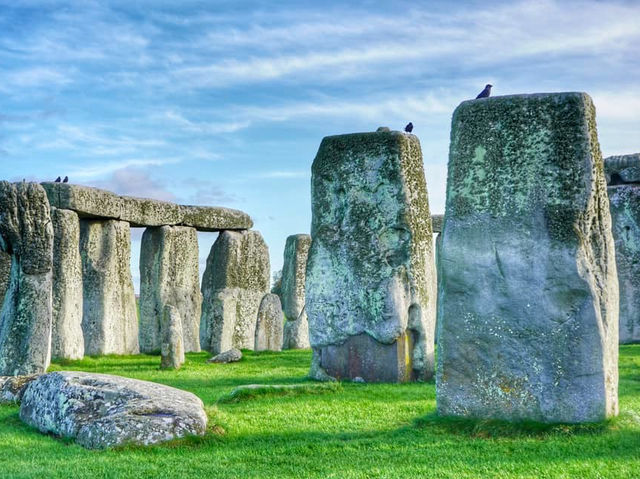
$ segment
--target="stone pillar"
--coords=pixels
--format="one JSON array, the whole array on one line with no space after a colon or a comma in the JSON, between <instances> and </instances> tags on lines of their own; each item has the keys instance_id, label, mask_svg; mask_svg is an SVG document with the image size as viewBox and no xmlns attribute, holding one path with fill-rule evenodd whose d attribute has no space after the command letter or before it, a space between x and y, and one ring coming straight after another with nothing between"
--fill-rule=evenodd
<instances>
[{"instance_id":1,"label":"stone pillar","mask_svg":"<svg viewBox=\"0 0 640 479\"><path fill-rule=\"evenodd\" d=\"M11 264L11 255L1 250L0 251L0 308L4 300L6 292L8 289L10 280Z\"/></svg>"},{"instance_id":2,"label":"stone pillar","mask_svg":"<svg viewBox=\"0 0 640 479\"><path fill-rule=\"evenodd\" d=\"M148 353L160 350L162 340L161 327L163 312L167 304L175 307L182 321L183 344L186 352L200 352L199 332L202 298L200 290L197 231L192 227L164 226L163 227L147 228L143 235L140 262L140 348L142 352Z\"/></svg>"},{"instance_id":3,"label":"stone pillar","mask_svg":"<svg viewBox=\"0 0 640 479\"><path fill-rule=\"evenodd\" d=\"M438 312L438 343L437 408L440 415L574 423L598 421L617 414L618 286L606 185L596 129L595 110L589 96L581 92L497 97L463 102L453 114L447 186L446 210L441 249L442 273Z\"/></svg>"},{"instance_id":4,"label":"stone pillar","mask_svg":"<svg viewBox=\"0 0 640 479\"><path fill-rule=\"evenodd\" d=\"M19 376L44 373L50 362L52 311L52 280L53 230L51 222L50 206L44 190L38 183L17 183L13 184L2 181L0 185L0 249L11 255L10 279L0 314L0 376Z\"/></svg>"},{"instance_id":5,"label":"stone pillar","mask_svg":"<svg viewBox=\"0 0 640 479\"><path fill-rule=\"evenodd\" d=\"M139 354L137 310L130 267L130 226L126 222L114 220L81 220L80 247L83 270L83 290L84 294L82 326L85 344L85 354L90 355L119 354Z\"/></svg>"},{"instance_id":6,"label":"stone pillar","mask_svg":"<svg viewBox=\"0 0 640 479\"><path fill-rule=\"evenodd\" d=\"M84 355L84 341L82 329L83 299L82 274L82 265L79 247L80 228L78 216L74 211L52 208L51 212L54 234L53 259L53 315L52 338L52 358L81 359Z\"/></svg>"},{"instance_id":7,"label":"stone pillar","mask_svg":"<svg viewBox=\"0 0 640 479\"><path fill-rule=\"evenodd\" d=\"M620 294L619 329L619 343L635 343L640 342L640 153L628 155L605 158L605 171L609 185L607 189L610 202L610 209L612 220L612 228L615 245Z\"/></svg>"},{"instance_id":8,"label":"stone pillar","mask_svg":"<svg viewBox=\"0 0 640 479\"><path fill-rule=\"evenodd\" d=\"M281 295L283 311L287 319L284 329L283 349L302 349L310 347L307 315L305 311L305 292L306 266L309 249L311 245L311 236L304 234L290 235L286 240L282 277Z\"/></svg>"},{"instance_id":9,"label":"stone pillar","mask_svg":"<svg viewBox=\"0 0 640 479\"><path fill-rule=\"evenodd\" d=\"M315 354L310 376L318 378L329 376L352 379L359 376L367 381L398 382L431 378L434 368L434 339L436 280L432 240L432 229L420 145L417 137L399 132L381 132L324 137L312 167L312 242L307 263L306 292L306 310L309 320L310 342Z\"/></svg>"},{"instance_id":10,"label":"stone pillar","mask_svg":"<svg viewBox=\"0 0 640 479\"><path fill-rule=\"evenodd\" d=\"M281 351L283 342L283 324L284 318L280 298L275 294L266 294L260 303L255 334L255 342L254 351Z\"/></svg>"},{"instance_id":11,"label":"stone pillar","mask_svg":"<svg viewBox=\"0 0 640 479\"><path fill-rule=\"evenodd\" d=\"M171 305L166 305L163 309L163 316L161 322L161 369L179 369L185 361L185 353L183 343L182 319L177 308Z\"/></svg>"},{"instance_id":12,"label":"stone pillar","mask_svg":"<svg viewBox=\"0 0 640 479\"><path fill-rule=\"evenodd\" d=\"M201 347L215 355L233 348L253 349L258 311L262 298L269 292L270 280L270 270L268 248L259 232L255 231L223 231L211 248L202 282L203 303L200 330L200 339Z\"/></svg>"}]
</instances>

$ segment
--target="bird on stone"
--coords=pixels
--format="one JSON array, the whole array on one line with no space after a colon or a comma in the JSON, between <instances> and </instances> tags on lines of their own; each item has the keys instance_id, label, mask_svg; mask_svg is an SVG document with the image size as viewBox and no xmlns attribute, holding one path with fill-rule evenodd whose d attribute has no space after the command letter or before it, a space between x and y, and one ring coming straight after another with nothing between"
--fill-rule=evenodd
<instances>
[{"instance_id":1,"label":"bird on stone","mask_svg":"<svg viewBox=\"0 0 640 479\"><path fill-rule=\"evenodd\" d=\"M487 84L483 90L483 91L478 94L476 98L477 99L482 98L486 98L490 96L491 92L492 85L491 84Z\"/></svg>"},{"instance_id":2,"label":"bird on stone","mask_svg":"<svg viewBox=\"0 0 640 479\"><path fill-rule=\"evenodd\" d=\"M404 130L406 132L411 133L413 129L413 125L412 122L409 122L406 126Z\"/></svg>"},{"instance_id":3,"label":"bird on stone","mask_svg":"<svg viewBox=\"0 0 640 479\"><path fill-rule=\"evenodd\" d=\"M57 183L61 182L61 178L62 177L58 176L55 181L55 182L59 182Z\"/></svg>"},{"instance_id":4,"label":"bird on stone","mask_svg":"<svg viewBox=\"0 0 640 479\"><path fill-rule=\"evenodd\" d=\"M63 179L63 183L68 183L69 179L68 176L65 176L64 181Z\"/></svg>"}]
</instances>

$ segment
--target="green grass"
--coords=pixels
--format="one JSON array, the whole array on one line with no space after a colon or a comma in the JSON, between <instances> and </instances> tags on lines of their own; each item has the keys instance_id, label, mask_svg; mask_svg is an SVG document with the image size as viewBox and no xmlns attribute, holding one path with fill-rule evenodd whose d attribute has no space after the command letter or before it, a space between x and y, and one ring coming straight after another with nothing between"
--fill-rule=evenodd
<instances>
[{"instance_id":1,"label":"green grass","mask_svg":"<svg viewBox=\"0 0 640 479\"><path fill-rule=\"evenodd\" d=\"M640 345L620 347L620 417L604 424L577 426L502 423L498 421L473 421L442 419L435 416L435 384L374 385L347 383L326 387L305 380L311 354L307 351L256 354L248 352L240 363L229 364L205 364L206 354L189 354L185 367L179 372L158 370L159 356L89 358L52 366L50 370L71 369L114 374L154 381L195 392L204 402L211 422L205 438L190 438L151 448L134 447L105 451L88 451L68 441L43 435L21 423L17 407L0 406L0 477L77 478L198 478L394 478L549 477L610 478L640 477ZM304 384L290 392L260 389L257 394L244 393L236 400L228 400L232 389L243 384Z\"/></svg>"}]
</instances>

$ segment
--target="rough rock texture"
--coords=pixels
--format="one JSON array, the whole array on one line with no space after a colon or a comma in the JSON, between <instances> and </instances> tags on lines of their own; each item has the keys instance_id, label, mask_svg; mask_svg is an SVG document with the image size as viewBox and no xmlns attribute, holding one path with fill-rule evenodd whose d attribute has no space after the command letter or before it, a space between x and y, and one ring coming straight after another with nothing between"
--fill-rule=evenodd
<instances>
[{"instance_id":1,"label":"rough rock texture","mask_svg":"<svg viewBox=\"0 0 640 479\"><path fill-rule=\"evenodd\" d=\"M78 444L90 449L99 449L127 444L150 445L189 435L204 435L207 421L202 401L192 393L150 382L109 375L61 371L40 376L28 386L23 396L20 411L21 420L43 432L75 439Z\"/></svg>"},{"instance_id":2,"label":"rough rock texture","mask_svg":"<svg viewBox=\"0 0 640 479\"><path fill-rule=\"evenodd\" d=\"M399 132L378 132L324 137L312 167L312 243L307 264L306 281L306 310L309 320L310 341L320 364L330 376L352 379L358 375L368 381L404 381L414 379L427 379L433 375L436 280L433 252L431 223L421 150L417 137ZM379 352L385 360L369 360Z\"/></svg>"},{"instance_id":3,"label":"rough rock texture","mask_svg":"<svg viewBox=\"0 0 640 479\"><path fill-rule=\"evenodd\" d=\"M442 231L442 227L444 216L445 215L432 215L432 227L433 233L439 233Z\"/></svg>"},{"instance_id":4,"label":"rough rock texture","mask_svg":"<svg viewBox=\"0 0 640 479\"><path fill-rule=\"evenodd\" d=\"M438 413L445 415L571 423L598 421L617 413L618 286L606 186L595 121L595 111L589 96L581 92L508 96L462 102L453 114L446 205L440 261L441 287L439 299L437 401Z\"/></svg>"},{"instance_id":5,"label":"rough rock texture","mask_svg":"<svg viewBox=\"0 0 640 479\"><path fill-rule=\"evenodd\" d=\"M168 304L164 308L161 331L162 333L161 356L161 369L179 369L185 361L185 351L183 343L183 333L182 326L183 322L177 308Z\"/></svg>"},{"instance_id":6,"label":"rough rock texture","mask_svg":"<svg viewBox=\"0 0 640 479\"><path fill-rule=\"evenodd\" d=\"M12 261L9 286L5 296L0 315L0 375L29 375L44 372L49 365L50 359L51 325L52 319L52 278L53 232L49 204L44 189L37 183L17 183L13 184L2 181L0 185L0 249L10 254Z\"/></svg>"},{"instance_id":7,"label":"rough rock texture","mask_svg":"<svg viewBox=\"0 0 640 479\"><path fill-rule=\"evenodd\" d=\"M202 296L200 290L197 231L193 228L165 226L157 228L147 228L143 234L140 259L140 351L145 352L159 351L162 339L161 326L164 309L166 305L174 306L183 322L182 327L185 352L200 352L199 330L200 326Z\"/></svg>"},{"instance_id":8,"label":"rough rock texture","mask_svg":"<svg viewBox=\"0 0 640 479\"><path fill-rule=\"evenodd\" d=\"M282 274L281 294L283 310L287 320L285 327L283 349L302 349L310 347L307 316L304 312L305 298L306 265L312 236L304 234L290 235L286 241Z\"/></svg>"},{"instance_id":9,"label":"rough rock texture","mask_svg":"<svg viewBox=\"0 0 640 479\"><path fill-rule=\"evenodd\" d=\"M11 264L11 255L5 252L0 249L0 308L4 300L6 292L8 289L10 280Z\"/></svg>"},{"instance_id":10,"label":"rough rock texture","mask_svg":"<svg viewBox=\"0 0 640 479\"><path fill-rule=\"evenodd\" d=\"M270 280L270 272L268 248L259 232L255 231L239 232L224 231L220 234L211 249L202 281L203 302L200 329L200 342L202 348L216 354L231 348L253 349L258 310L263 297L269 292Z\"/></svg>"},{"instance_id":11,"label":"rough rock texture","mask_svg":"<svg viewBox=\"0 0 640 479\"><path fill-rule=\"evenodd\" d=\"M615 243L617 270L619 282L620 296L619 325L619 343L631 343L640 342L640 153L628 155L605 158L605 171L609 183L608 192L612 222L612 230Z\"/></svg>"},{"instance_id":12,"label":"rough rock texture","mask_svg":"<svg viewBox=\"0 0 640 479\"><path fill-rule=\"evenodd\" d=\"M207 361L209 363L228 363L240 361L242 358L242 353L238 348L233 348L218 354Z\"/></svg>"},{"instance_id":13,"label":"rough rock texture","mask_svg":"<svg viewBox=\"0 0 640 479\"><path fill-rule=\"evenodd\" d=\"M0 376L0 404L15 404L20 402L28 384L39 376L37 373L36 375L20 376Z\"/></svg>"},{"instance_id":14,"label":"rough rock texture","mask_svg":"<svg viewBox=\"0 0 640 479\"><path fill-rule=\"evenodd\" d=\"M59 208L73 210L82 218L116 219L126 221L135 226L150 226L179 225L190 226L202 231L243 230L251 228L253 223L250 217L242 211L218 207L178 205L173 203L150 199L120 196L108 191L95 188L71 184L46 182L42 184L46 191L52 206Z\"/></svg>"},{"instance_id":15,"label":"rough rock texture","mask_svg":"<svg viewBox=\"0 0 640 479\"><path fill-rule=\"evenodd\" d=\"M130 228L127 222L112 220L81 220L80 248L83 268L83 290L84 294L82 327L85 345L85 354L90 355L119 354L139 354L138 335L138 323L135 298L130 267Z\"/></svg>"},{"instance_id":16,"label":"rough rock texture","mask_svg":"<svg viewBox=\"0 0 640 479\"><path fill-rule=\"evenodd\" d=\"M260 304L257 320L254 349L256 351L281 351L283 342L283 326L284 318L280 298L276 295L271 293L264 296Z\"/></svg>"},{"instance_id":17,"label":"rough rock texture","mask_svg":"<svg viewBox=\"0 0 640 479\"><path fill-rule=\"evenodd\" d=\"M309 331L309 327L308 318L305 310L304 307L298 319L291 321L287 320L284 326L283 339L283 349L305 349L310 348Z\"/></svg>"},{"instance_id":18,"label":"rough rock texture","mask_svg":"<svg viewBox=\"0 0 640 479\"><path fill-rule=\"evenodd\" d=\"M83 302L82 265L79 247L80 228L77 214L72 211L52 208L51 213L54 232L53 263L53 310L51 351L54 358L75 359L81 359L84 355L84 342L82 328Z\"/></svg>"}]
</instances>

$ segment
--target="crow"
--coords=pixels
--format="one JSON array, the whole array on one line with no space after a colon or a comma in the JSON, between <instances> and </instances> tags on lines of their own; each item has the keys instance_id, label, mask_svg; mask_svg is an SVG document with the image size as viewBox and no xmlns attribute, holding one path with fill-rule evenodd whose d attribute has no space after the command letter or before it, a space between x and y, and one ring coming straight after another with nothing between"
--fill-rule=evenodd
<instances>
[{"instance_id":1,"label":"crow","mask_svg":"<svg viewBox=\"0 0 640 479\"><path fill-rule=\"evenodd\" d=\"M413 129L413 125L412 122L409 122L406 126L404 130L406 132L411 133Z\"/></svg>"},{"instance_id":2,"label":"crow","mask_svg":"<svg viewBox=\"0 0 640 479\"><path fill-rule=\"evenodd\" d=\"M491 84L487 84L482 92L477 95L476 99L482 98L486 98L490 96L491 92L492 85Z\"/></svg>"},{"instance_id":3,"label":"crow","mask_svg":"<svg viewBox=\"0 0 640 479\"><path fill-rule=\"evenodd\" d=\"M58 176L55 181L55 182L59 182L57 183L61 182L61 178L62 177Z\"/></svg>"},{"instance_id":4,"label":"crow","mask_svg":"<svg viewBox=\"0 0 640 479\"><path fill-rule=\"evenodd\" d=\"M63 183L68 183L69 179L68 176L65 176L64 181L63 179Z\"/></svg>"}]
</instances>

